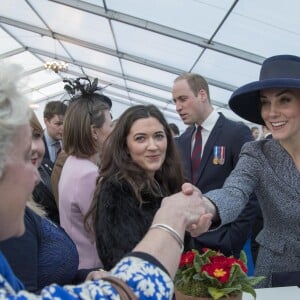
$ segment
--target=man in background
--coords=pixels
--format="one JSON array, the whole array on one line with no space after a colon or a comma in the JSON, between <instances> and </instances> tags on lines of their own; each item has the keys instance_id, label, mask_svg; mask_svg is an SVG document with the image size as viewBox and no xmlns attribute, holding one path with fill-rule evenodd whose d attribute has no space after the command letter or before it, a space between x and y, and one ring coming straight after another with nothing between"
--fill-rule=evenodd
<instances>
[{"instance_id":1,"label":"man in background","mask_svg":"<svg viewBox=\"0 0 300 300\"><path fill-rule=\"evenodd\" d=\"M258 140L259 138L259 128L257 126L253 126L252 128L251 126L251 132L254 140Z\"/></svg>"},{"instance_id":2,"label":"man in background","mask_svg":"<svg viewBox=\"0 0 300 300\"><path fill-rule=\"evenodd\" d=\"M45 144L45 154L44 158L51 160L52 163L55 163L57 157L62 148L62 143L63 125L64 117L67 107L63 102L59 101L51 101L46 104L44 111L44 122L46 126L44 133L43 139Z\"/></svg>"}]
</instances>

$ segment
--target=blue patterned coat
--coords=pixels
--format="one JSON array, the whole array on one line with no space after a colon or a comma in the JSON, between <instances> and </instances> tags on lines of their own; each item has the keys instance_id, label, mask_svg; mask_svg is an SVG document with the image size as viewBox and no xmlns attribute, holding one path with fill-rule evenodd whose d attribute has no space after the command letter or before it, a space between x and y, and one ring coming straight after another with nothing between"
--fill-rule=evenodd
<instances>
[{"instance_id":1,"label":"blue patterned coat","mask_svg":"<svg viewBox=\"0 0 300 300\"><path fill-rule=\"evenodd\" d=\"M11 270L7 264L5 259L0 253L0 299L10 299L29 300L33 299L54 300L62 299L66 300L73 299L108 299L119 300L119 296L109 282L101 280L89 281L77 286L66 286L62 287L58 285L54 284L47 287L42 290L40 295L36 295L23 290L16 292L12 286L17 281L11 275ZM111 272L111 274L122 279L128 284L139 299L158 299L163 300L172 299L173 295L173 283L171 279L161 268L146 260L133 256L128 256L120 261Z\"/></svg>"}]
</instances>

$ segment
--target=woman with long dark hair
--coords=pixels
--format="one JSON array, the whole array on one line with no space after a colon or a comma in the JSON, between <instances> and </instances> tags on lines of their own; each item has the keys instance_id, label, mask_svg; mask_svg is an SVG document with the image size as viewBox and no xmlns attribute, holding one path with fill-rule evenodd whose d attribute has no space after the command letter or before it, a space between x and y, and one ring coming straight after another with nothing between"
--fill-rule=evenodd
<instances>
[{"instance_id":1,"label":"woman with long dark hair","mask_svg":"<svg viewBox=\"0 0 300 300\"><path fill-rule=\"evenodd\" d=\"M184 180L183 172L170 129L162 113L154 106L137 105L129 108L122 114L105 144L101 162L100 175L92 206L87 216L87 220L92 216L98 253L106 269L110 268L122 257L128 252L132 250L143 237L149 228L155 213L160 206L162 198L179 191Z\"/></svg>"}]
</instances>

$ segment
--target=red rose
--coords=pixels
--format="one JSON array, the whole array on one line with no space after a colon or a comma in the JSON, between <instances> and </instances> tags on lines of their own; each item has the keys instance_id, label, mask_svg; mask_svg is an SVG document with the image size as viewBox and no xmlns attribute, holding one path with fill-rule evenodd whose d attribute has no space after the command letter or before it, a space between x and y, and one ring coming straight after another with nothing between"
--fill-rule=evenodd
<instances>
[{"instance_id":1,"label":"red rose","mask_svg":"<svg viewBox=\"0 0 300 300\"><path fill-rule=\"evenodd\" d=\"M191 251L189 251L187 252L182 254L181 259L179 265L179 267L183 267L188 265L192 265L195 257L195 252Z\"/></svg>"}]
</instances>

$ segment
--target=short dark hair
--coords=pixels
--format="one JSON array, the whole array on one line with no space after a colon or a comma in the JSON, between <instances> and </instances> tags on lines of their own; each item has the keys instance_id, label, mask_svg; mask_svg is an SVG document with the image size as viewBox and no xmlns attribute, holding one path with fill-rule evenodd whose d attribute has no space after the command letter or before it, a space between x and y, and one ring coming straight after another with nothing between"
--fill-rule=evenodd
<instances>
[{"instance_id":1,"label":"short dark hair","mask_svg":"<svg viewBox=\"0 0 300 300\"><path fill-rule=\"evenodd\" d=\"M180 133L178 126L174 123L170 123L168 124L171 130L175 135L179 135Z\"/></svg>"},{"instance_id":2,"label":"short dark hair","mask_svg":"<svg viewBox=\"0 0 300 300\"><path fill-rule=\"evenodd\" d=\"M67 105L60 101L51 101L47 103L44 110L44 118L48 120L52 119L55 115L65 115L67 109Z\"/></svg>"}]
</instances>

